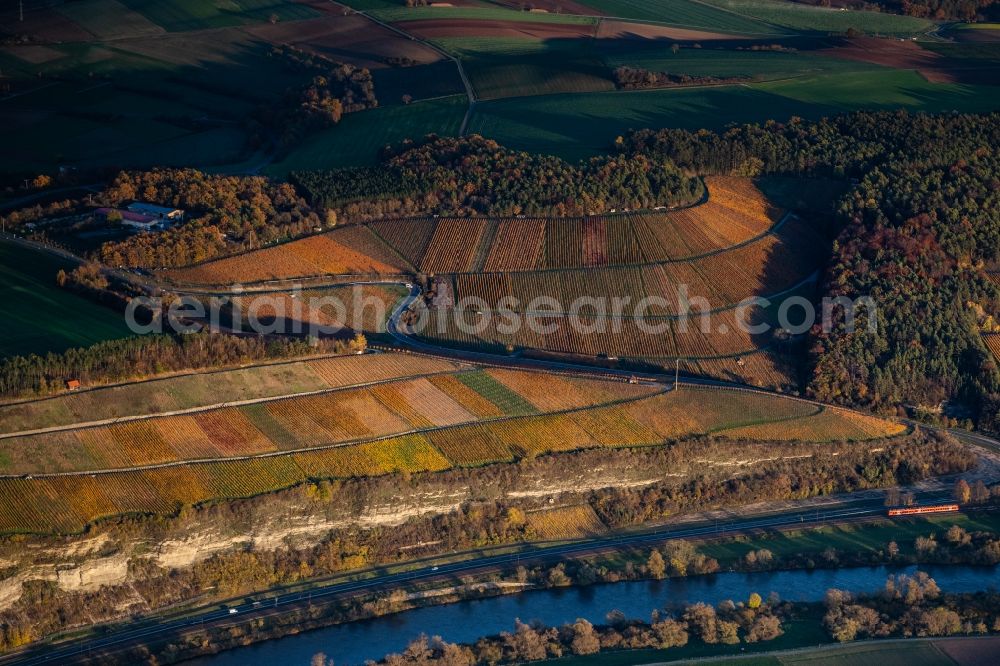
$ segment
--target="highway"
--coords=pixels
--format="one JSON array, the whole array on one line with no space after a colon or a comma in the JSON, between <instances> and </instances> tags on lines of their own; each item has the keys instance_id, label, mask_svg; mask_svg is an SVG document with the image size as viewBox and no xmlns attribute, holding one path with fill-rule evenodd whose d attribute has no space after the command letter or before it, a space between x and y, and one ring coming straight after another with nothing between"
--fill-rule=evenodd
<instances>
[{"instance_id":1,"label":"highway","mask_svg":"<svg viewBox=\"0 0 1000 666\"><path fill-rule=\"evenodd\" d=\"M225 626L231 623L242 623L251 618L278 613L291 605L343 598L390 589L409 583L434 581L528 565L555 563L564 559L627 548L660 544L670 540L726 536L758 530L849 521L884 515L885 509L880 498L867 498L859 501L845 500L838 508L808 509L730 521L718 521L683 527L661 527L653 530L615 535L549 546L529 545L527 551L475 558L465 561L426 566L406 572L384 575L365 580L337 583L316 589L282 594L259 603L249 602L227 608L214 607L196 616L172 621L140 621L130 628L116 629L113 635L57 646L40 646L0 657L0 664L29 664L71 663L92 653L113 652L148 641L178 635L197 625ZM924 495L925 502L933 502L949 499L946 493Z\"/></svg>"}]
</instances>

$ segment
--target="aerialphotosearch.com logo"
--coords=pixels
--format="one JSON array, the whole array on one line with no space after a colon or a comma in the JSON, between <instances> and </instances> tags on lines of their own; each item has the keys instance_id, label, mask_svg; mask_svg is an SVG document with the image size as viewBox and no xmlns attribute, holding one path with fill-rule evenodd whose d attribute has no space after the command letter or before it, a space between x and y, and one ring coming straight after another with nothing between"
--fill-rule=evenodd
<instances>
[{"instance_id":1,"label":"aerialphotosearch.com logo","mask_svg":"<svg viewBox=\"0 0 1000 666\"><path fill-rule=\"evenodd\" d=\"M278 292L244 292L238 284L229 294L206 296L136 297L126 308L126 324L136 334L165 332L188 333L209 330L269 335L334 336L360 322L387 322L398 333L444 337L457 332L467 336L499 335L514 338L529 332L535 336L553 335L567 329L578 335L636 332L651 335L695 333L720 335L741 333L758 337L778 330L790 337L804 334L818 324L827 333L840 323L850 332L861 322L872 332L878 325L877 307L872 298L825 297L818 304L798 294L770 298L755 296L731 306L713 307L707 297L690 295L688 285L680 284L674 301L657 294L636 299L629 296L580 296L567 303L552 295L539 295L525 301L509 295L492 301L479 296L467 296L454 301L425 300L418 294L398 305L360 285L338 287L325 295L315 288L304 291L301 286Z\"/></svg>"}]
</instances>

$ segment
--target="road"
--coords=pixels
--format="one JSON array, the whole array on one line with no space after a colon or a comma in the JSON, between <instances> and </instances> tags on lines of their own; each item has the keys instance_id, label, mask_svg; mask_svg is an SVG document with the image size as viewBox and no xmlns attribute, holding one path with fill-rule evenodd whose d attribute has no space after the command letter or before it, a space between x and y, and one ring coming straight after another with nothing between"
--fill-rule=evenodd
<instances>
[{"instance_id":1,"label":"road","mask_svg":"<svg viewBox=\"0 0 1000 666\"><path fill-rule=\"evenodd\" d=\"M367 580L336 583L317 589L281 594L258 604L248 602L226 608L211 608L198 615L171 621L152 620L138 623L130 628L117 630L113 635L60 646L41 646L0 657L0 664L16 663L23 664L71 663L92 653L120 651L152 640L178 635L197 626L221 627L288 610L290 606L328 601L395 588L405 584L455 579L461 576L487 573L518 566L554 563L568 558L593 555L625 548L648 546L678 539L690 539L736 535L754 530L813 525L862 519L883 515L885 510L879 498L846 501L838 508L799 510L775 515L757 516L729 522L717 522L672 528L668 526L649 531L615 535L552 546L535 546L529 551L482 557L435 566L430 564L411 571L383 575ZM927 501L945 500L946 494L926 496Z\"/></svg>"},{"instance_id":2,"label":"road","mask_svg":"<svg viewBox=\"0 0 1000 666\"><path fill-rule=\"evenodd\" d=\"M407 39L420 43L451 61L455 64L467 96L468 106L458 132L459 137L465 135L469 121L477 103L477 99L474 88L464 69L461 59L430 41L411 34L390 23L383 21L368 12L344 6L353 12ZM334 1L334 4L341 4Z\"/></svg>"},{"instance_id":3,"label":"road","mask_svg":"<svg viewBox=\"0 0 1000 666\"><path fill-rule=\"evenodd\" d=\"M247 603L228 608L211 607L196 615L174 620L154 618L138 621L107 636L71 642L61 646L39 645L0 657L0 663L71 663L94 652L123 650L151 640L175 636L196 625L217 626L244 622L249 618L280 613L295 605L371 593L419 581L430 581L493 571L519 564L542 564L567 558L663 542L673 539L733 535L755 530L856 520L882 515L885 510L880 497L859 493L842 499L839 508L792 509L778 514L748 517L705 524L668 527L550 546L529 544L527 552L477 557L464 561L424 567L401 573L377 575L367 580L333 583L316 589L279 594L262 605ZM403 314L423 295L420 287L413 282L393 280L375 283L400 285L409 290L389 316L386 330L399 346L416 352L474 363L615 378L624 381L646 381L660 383L668 390L677 388L671 373L638 373L612 368L601 368L573 362L523 358L438 347L414 338L408 327L402 323ZM1000 449L1000 442L983 435L961 431L948 431L967 441L996 451ZM770 392L715 380L685 378L685 383L764 393ZM923 500L931 502L947 498L947 491L922 492ZM784 396L814 404L822 403Z\"/></svg>"},{"instance_id":4,"label":"road","mask_svg":"<svg viewBox=\"0 0 1000 666\"><path fill-rule=\"evenodd\" d=\"M176 637L197 626L224 627L244 622L248 619L286 612L293 607L383 591L418 582L430 582L498 571L520 565L549 564L568 558L661 543L674 539L688 539L741 534L756 530L860 520L885 514L883 502L876 492L845 496L837 503L823 507L797 508L778 513L712 521L707 523L678 525L553 545L528 544L525 551L476 557L472 552L467 560L437 565L428 564L406 572L381 574L365 580L331 583L312 590L280 593L264 602L246 602L224 608L214 606L180 619L150 618L116 630L112 635L71 642L61 646L40 645L0 657L0 664L13 663L32 664L71 663L94 653L116 653L158 639ZM409 349L472 362L633 378L635 374L615 369L601 369L565 362L520 359L484 353L443 349L413 339L401 321L403 315L421 296L421 288L410 282L401 282L410 291L391 313L387 329L396 342ZM923 501L934 502L949 499L947 490L923 493ZM641 379L670 384L668 376L642 373ZM700 384L738 388L725 382L706 380L694 380ZM1000 447L1000 443L980 435L973 436L985 445Z\"/></svg>"}]
</instances>

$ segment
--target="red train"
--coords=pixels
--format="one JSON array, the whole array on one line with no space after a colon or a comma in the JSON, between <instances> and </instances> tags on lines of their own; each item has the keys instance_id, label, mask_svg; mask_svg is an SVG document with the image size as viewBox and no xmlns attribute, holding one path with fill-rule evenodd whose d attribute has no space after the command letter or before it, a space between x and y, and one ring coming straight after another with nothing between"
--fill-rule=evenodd
<instances>
[{"instance_id":1,"label":"red train","mask_svg":"<svg viewBox=\"0 0 1000 666\"><path fill-rule=\"evenodd\" d=\"M959 504L944 504L942 505L937 505L917 507L895 508L891 508L887 511L889 516L897 516L916 515L938 513L944 513L959 512Z\"/></svg>"}]
</instances>

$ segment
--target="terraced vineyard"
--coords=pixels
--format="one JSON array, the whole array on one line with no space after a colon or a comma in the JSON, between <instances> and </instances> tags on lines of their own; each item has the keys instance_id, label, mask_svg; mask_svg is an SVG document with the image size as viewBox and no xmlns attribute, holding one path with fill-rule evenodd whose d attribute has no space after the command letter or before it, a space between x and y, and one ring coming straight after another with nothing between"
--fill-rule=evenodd
<instances>
[{"instance_id":1,"label":"terraced vineyard","mask_svg":"<svg viewBox=\"0 0 1000 666\"><path fill-rule=\"evenodd\" d=\"M996 359L1000 359L1000 334L983 334L983 340L987 347Z\"/></svg>"},{"instance_id":2,"label":"terraced vineyard","mask_svg":"<svg viewBox=\"0 0 1000 666\"><path fill-rule=\"evenodd\" d=\"M410 269L401 258L364 227L348 226L323 234L186 268L162 271L161 275L167 279L182 284L199 284L222 285L249 283L279 279L319 276L329 274L400 274Z\"/></svg>"},{"instance_id":3,"label":"terraced vineyard","mask_svg":"<svg viewBox=\"0 0 1000 666\"><path fill-rule=\"evenodd\" d=\"M627 213L581 218L455 218L377 221L370 224L372 231L424 273L445 273L512 272L617 266L685 260L699 257L750 241L764 234L782 218L783 211L770 204L749 179L729 177L707 177L708 201L688 209L663 212Z\"/></svg>"},{"instance_id":4,"label":"terraced vineyard","mask_svg":"<svg viewBox=\"0 0 1000 666\"><path fill-rule=\"evenodd\" d=\"M209 382L204 374L170 376L154 380L64 394L45 399L0 405L0 434L33 429L195 408L235 401L261 399L289 394L328 390L412 376L435 375L457 371L461 366L449 361L431 358L385 354L368 354L360 356L327 357L225 370L213 373Z\"/></svg>"},{"instance_id":5,"label":"terraced vineyard","mask_svg":"<svg viewBox=\"0 0 1000 666\"><path fill-rule=\"evenodd\" d=\"M691 435L718 433L727 437L785 440L873 439L901 434L906 428L893 422L763 393L687 387L664 394L662 388L585 378L544 376L518 370L462 368L443 361L385 355L422 372L436 368L441 372L429 377L400 377L379 385L176 416L170 416L0 440L0 532L77 532L90 520L119 513L169 513L184 504L260 494L311 479L421 472L510 461L519 457L590 448L652 446ZM572 513L532 517L534 529L553 538L599 526Z\"/></svg>"},{"instance_id":6,"label":"terraced vineyard","mask_svg":"<svg viewBox=\"0 0 1000 666\"><path fill-rule=\"evenodd\" d=\"M731 429L718 432L719 436L734 438L781 441L796 441L866 440L901 434L907 430L906 426L898 423L890 423L882 419L835 408L827 407L815 414L778 423L768 423Z\"/></svg>"},{"instance_id":7,"label":"terraced vineyard","mask_svg":"<svg viewBox=\"0 0 1000 666\"><path fill-rule=\"evenodd\" d=\"M453 302L474 304L473 308L433 307L426 313L427 324L415 332L434 343L501 351L506 348L542 350L555 353L624 358L666 366L681 358L690 372L767 386L795 385L791 367L775 354L773 332L780 329L777 316L784 296L811 299L813 288L809 280L819 262L820 241L801 219L791 217L778 229L745 244L694 259L629 266L538 271L486 272L437 276L437 287L453 293ZM756 296L768 300L758 304L748 301Z\"/></svg>"},{"instance_id":8,"label":"terraced vineyard","mask_svg":"<svg viewBox=\"0 0 1000 666\"><path fill-rule=\"evenodd\" d=\"M354 383L372 385L334 389L298 397L277 399L241 406L213 408L189 414L151 414L154 418L66 428L55 431L0 439L0 474L37 474L118 469L187 461L251 456L320 447L331 448L351 442L394 436L480 421L592 408L599 405L637 399L655 392L656 388L595 380L557 379L566 394L555 399L530 387L540 384L536 374L512 370L479 370L430 359L403 357L376 355L394 360L430 376L409 376L377 381L378 361L370 374L364 369L368 364L354 364ZM482 401L494 406L490 416L481 417L462 403ZM456 380L452 383L431 382L435 374ZM64 407L78 396L65 396ZM469 390L477 399L470 402Z\"/></svg>"}]
</instances>

